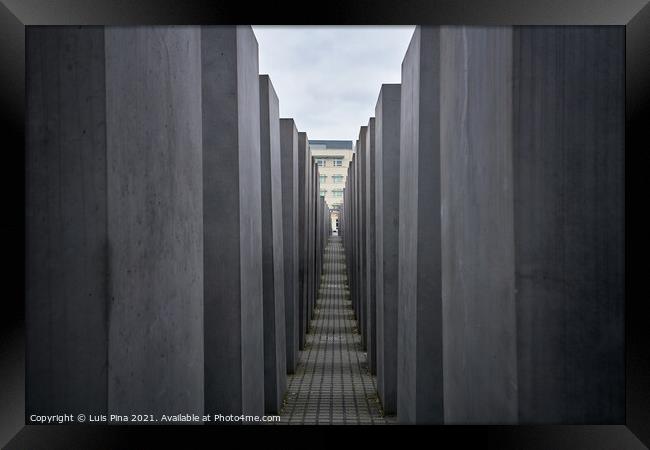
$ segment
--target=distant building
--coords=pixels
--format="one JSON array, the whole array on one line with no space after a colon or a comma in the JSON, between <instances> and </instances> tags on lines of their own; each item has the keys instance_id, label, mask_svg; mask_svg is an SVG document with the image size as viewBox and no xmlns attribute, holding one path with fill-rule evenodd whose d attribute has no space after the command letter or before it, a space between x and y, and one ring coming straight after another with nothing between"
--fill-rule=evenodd
<instances>
[{"instance_id":1,"label":"distant building","mask_svg":"<svg viewBox=\"0 0 650 450\"><path fill-rule=\"evenodd\" d=\"M309 143L312 154L312 156L319 166L320 182L321 195L325 197L326 202L331 210L337 211L342 207L343 199L343 189L345 188L347 169L352 157L353 152L352 141L338 140L310 140ZM332 213L332 230L338 230L338 226L339 216L337 212Z\"/></svg>"},{"instance_id":2,"label":"distant building","mask_svg":"<svg viewBox=\"0 0 650 450\"><path fill-rule=\"evenodd\" d=\"M343 204L343 190L345 186L346 180L347 169L353 153L352 145L352 141L324 140L310 140L309 143L313 158L319 166L321 196L322 194L331 210Z\"/></svg>"}]
</instances>

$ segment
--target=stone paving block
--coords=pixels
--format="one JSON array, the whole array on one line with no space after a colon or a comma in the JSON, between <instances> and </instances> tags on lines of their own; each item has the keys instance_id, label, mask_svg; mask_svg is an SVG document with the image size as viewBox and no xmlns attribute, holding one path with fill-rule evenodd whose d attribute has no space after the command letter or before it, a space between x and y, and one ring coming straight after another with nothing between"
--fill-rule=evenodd
<instances>
[{"instance_id":1,"label":"stone paving block","mask_svg":"<svg viewBox=\"0 0 650 450\"><path fill-rule=\"evenodd\" d=\"M365 423L372 424L385 423L378 405L368 401L368 396L374 395L376 387L373 377L367 373L367 364L365 355L360 348L360 334L353 332L355 322L353 309L345 308L352 302L343 295L346 278L345 260L341 237L331 236L325 249L323 265L324 284L331 285L331 289L321 292L318 300L314 323L314 333L308 336L308 344L306 350L300 352L300 360L295 374L289 376L289 386L287 394L287 402L281 413L281 422L295 424L317 423L322 424L341 423L340 414L346 423ZM334 338L340 338L340 343Z\"/></svg>"}]
</instances>

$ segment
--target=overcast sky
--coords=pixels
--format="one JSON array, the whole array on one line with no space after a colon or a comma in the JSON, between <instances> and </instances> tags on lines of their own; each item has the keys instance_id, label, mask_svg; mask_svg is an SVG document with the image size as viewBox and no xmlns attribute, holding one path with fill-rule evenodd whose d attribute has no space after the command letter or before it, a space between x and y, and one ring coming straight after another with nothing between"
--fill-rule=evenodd
<instances>
[{"instance_id":1,"label":"overcast sky","mask_svg":"<svg viewBox=\"0 0 650 450\"><path fill-rule=\"evenodd\" d=\"M280 117L294 118L299 131L306 131L309 139L333 139L356 140L360 126L367 125L368 118L373 116L381 83L399 83L401 78L401 64L414 30L413 26L398 27L388 26L323 27L307 26L301 27L253 26L259 46L259 74L268 74L278 95L280 106Z\"/></svg>"}]
</instances>

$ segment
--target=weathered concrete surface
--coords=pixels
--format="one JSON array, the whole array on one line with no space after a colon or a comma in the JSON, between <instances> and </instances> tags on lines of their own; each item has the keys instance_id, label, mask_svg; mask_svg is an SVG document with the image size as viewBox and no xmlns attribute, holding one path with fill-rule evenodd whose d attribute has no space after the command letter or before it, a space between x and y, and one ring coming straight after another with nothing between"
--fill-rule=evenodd
<instances>
[{"instance_id":1,"label":"weathered concrete surface","mask_svg":"<svg viewBox=\"0 0 650 450\"><path fill-rule=\"evenodd\" d=\"M508 27L443 27L440 32L440 140L442 247L442 312L443 334L444 407L445 423L517 423L517 364L514 274L513 196L512 185L512 29Z\"/></svg>"},{"instance_id":2,"label":"weathered concrete surface","mask_svg":"<svg viewBox=\"0 0 650 450\"><path fill-rule=\"evenodd\" d=\"M355 317L358 317L358 295L356 283L356 268L357 228L355 213L356 195L355 183L356 171L356 161L358 158L357 146L355 141L352 157L348 166L349 176L346 180L346 185L349 190L349 206L348 225L349 229L348 236L348 242L350 257L349 262L347 265L350 288L350 293L352 302L352 306L355 313Z\"/></svg>"},{"instance_id":3,"label":"weathered concrete surface","mask_svg":"<svg viewBox=\"0 0 650 450\"><path fill-rule=\"evenodd\" d=\"M441 283L440 170L439 63L439 28L428 26L416 28L402 65L401 117L400 122L400 195L399 230L399 286L398 331L398 398L397 404L398 420L402 423L443 423Z\"/></svg>"},{"instance_id":4,"label":"weathered concrete surface","mask_svg":"<svg viewBox=\"0 0 650 450\"><path fill-rule=\"evenodd\" d=\"M315 226L314 222L315 214L315 175L316 167L307 142L307 152L306 161L307 159L306 174L306 210L307 214L306 223L306 236L307 240L306 247L306 285L307 289L306 296L306 325L307 333L310 333L313 308L315 276L314 269L315 255Z\"/></svg>"},{"instance_id":5,"label":"weathered concrete surface","mask_svg":"<svg viewBox=\"0 0 650 450\"><path fill-rule=\"evenodd\" d=\"M376 293L377 353L377 390L385 414L396 414L397 376L397 322L398 288L399 178L400 136L400 108L401 84L382 84L375 111L375 187Z\"/></svg>"},{"instance_id":6,"label":"weathered concrete surface","mask_svg":"<svg viewBox=\"0 0 650 450\"><path fill-rule=\"evenodd\" d=\"M108 279L110 294L108 340L108 408L110 413L125 414L134 413L167 414L177 411L200 414L204 409L203 286L203 237L201 171L202 165L200 42L200 30L196 27L105 27L108 241Z\"/></svg>"},{"instance_id":7,"label":"weathered concrete surface","mask_svg":"<svg viewBox=\"0 0 650 450\"><path fill-rule=\"evenodd\" d=\"M366 262L366 318L366 331L367 357L368 367L371 374L376 374L376 265L375 256L376 252L375 225L375 117L369 119L366 135L366 145L365 184L364 188L366 205L364 213L366 221L366 252L365 256Z\"/></svg>"},{"instance_id":8,"label":"weathered concrete surface","mask_svg":"<svg viewBox=\"0 0 650 450\"><path fill-rule=\"evenodd\" d=\"M362 266L361 253L361 223L359 214L360 206L360 169L361 161L359 140L356 140L355 153L356 159L354 167L354 189L355 243L354 254L355 252L354 275L356 291L356 311L357 323L361 336L361 344L363 350L363 333L361 333L361 321L362 317L361 300L362 296L361 281L361 270Z\"/></svg>"},{"instance_id":9,"label":"weathered concrete surface","mask_svg":"<svg viewBox=\"0 0 650 450\"><path fill-rule=\"evenodd\" d=\"M359 273L358 277L359 287L359 330L362 337L362 349L367 352L367 310L368 306L367 266L367 256L366 252L367 244L367 226L366 207L367 201L365 189L366 185L366 171L367 148L366 137L368 130L367 125L360 127L357 149L359 157L359 164L357 168L358 180L357 178L358 200L359 242L359 265L358 269Z\"/></svg>"},{"instance_id":10,"label":"weathered concrete surface","mask_svg":"<svg viewBox=\"0 0 650 450\"><path fill-rule=\"evenodd\" d=\"M74 414L90 411L107 413L107 314L108 294L106 282L107 264L107 214L104 43L104 32L102 27L26 27L26 190L25 197L26 231L25 263L26 365L25 370L26 414L59 414L63 411Z\"/></svg>"},{"instance_id":11,"label":"weathered concrete surface","mask_svg":"<svg viewBox=\"0 0 650 450\"><path fill-rule=\"evenodd\" d=\"M356 247L357 243L356 236L355 207L356 194L355 187L355 175L356 171L355 167L357 154L356 155L356 145L348 166L348 175L346 179L346 200L344 204L346 211L344 240L347 250L347 258L348 264L346 264L348 282L353 309L356 315L358 315L357 299L358 299L356 280Z\"/></svg>"},{"instance_id":12,"label":"weathered concrete surface","mask_svg":"<svg viewBox=\"0 0 650 450\"><path fill-rule=\"evenodd\" d=\"M282 192L279 105L278 98L268 75L259 75L260 113L261 189L262 227L263 310L264 320L264 377L265 412L276 413L280 410L287 386L286 369L285 290L282 208L283 201Z\"/></svg>"},{"instance_id":13,"label":"weathered concrete surface","mask_svg":"<svg viewBox=\"0 0 650 450\"><path fill-rule=\"evenodd\" d=\"M317 166L316 168L316 174L315 181L316 187L315 192L317 196L317 201L316 234L316 284L315 282L316 300L318 297L318 291L320 290L322 254L323 233L324 211L324 197L320 196L320 190L319 171ZM316 305L314 302L314 308Z\"/></svg>"},{"instance_id":14,"label":"weathered concrete surface","mask_svg":"<svg viewBox=\"0 0 650 450\"><path fill-rule=\"evenodd\" d=\"M299 132L298 169L299 234L298 232L299 248L299 313L300 321L299 346L300 350L304 350L305 339L308 324L307 311L308 288L307 283L308 273L307 269L308 257L307 251L308 235L307 227L308 211L307 175L310 162L308 139L306 132Z\"/></svg>"},{"instance_id":15,"label":"weathered concrete surface","mask_svg":"<svg viewBox=\"0 0 650 450\"><path fill-rule=\"evenodd\" d=\"M315 254L316 278L315 287L316 295L315 299L318 299L318 291L320 290L321 270L321 245L323 238L323 228L322 228L324 217L323 211L324 197L320 197L320 187L318 166L316 172L315 183L316 187L315 191L317 200L316 205L317 205L316 226L315 232L316 234L316 245ZM316 308L316 304L314 301L314 309Z\"/></svg>"},{"instance_id":16,"label":"weathered concrete surface","mask_svg":"<svg viewBox=\"0 0 650 450\"><path fill-rule=\"evenodd\" d=\"M349 191L348 193L349 211L347 219L347 225L348 229L346 241L348 247L348 251L350 255L347 266L349 284L353 310L355 311L355 317L358 317L358 295L356 283L356 267L357 229L355 212L356 196L355 184L357 152L357 147L355 142L354 151L348 167L349 176L346 180L346 186Z\"/></svg>"},{"instance_id":17,"label":"weathered concrete surface","mask_svg":"<svg viewBox=\"0 0 650 450\"><path fill-rule=\"evenodd\" d=\"M310 308L310 320L313 319L315 306L316 306L317 293L319 285L319 277L318 273L319 267L318 261L319 231L320 202L319 185L319 171L318 166L314 161L312 176L312 232L312 247L311 251L312 265L312 282Z\"/></svg>"},{"instance_id":18,"label":"weathered concrete surface","mask_svg":"<svg viewBox=\"0 0 650 450\"><path fill-rule=\"evenodd\" d=\"M317 224L318 204L319 198L317 190L317 177L318 169L317 165L313 163L311 172L310 185L310 265L310 290L309 309L310 325L313 318L313 312L315 304L316 277L317 265L316 261L317 243Z\"/></svg>"},{"instance_id":19,"label":"weathered concrete surface","mask_svg":"<svg viewBox=\"0 0 650 450\"><path fill-rule=\"evenodd\" d=\"M346 192L347 198L345 203L347 214L346 221L347 237L343 237L349 256L346 266L351 301L353 310L357 314L356 270L354 266L356 259L356 225L354 221L354 206L356 198L356 192L354 188L355 184L355 160L357 156L356 144L353 144L353 151L351 159L348 166L348 175L346 179Z\"/></svg>"},{"instance_id":20,"label":"weathered concrete surface","mask_svg":"<svg viewBox=\"0 0 650 450\"><path fill-rule=\"evenodd\" d=\"M206 26L202 28L203 144L204 245L205 345L205 411L227 414L264 414L264 372L262 278L259 95L257 43L250 26Z\"/></svg>"},{"instance_id":21,"label":"weathered concrete surface","mask_svg":"<svg viewBox=\"0 0 650 450\"><path fill-rule=\"evenodd\" d=\"M283 221L284 267L284 276L286 339L286 371L292 375L295 371L298 359L299 337L299 290L298 267L299 258L298 227L299 220L298 191L298 133L293 119L280 119L281 164L282 202Z\"/></svg>"},{"instance_id":22,"label":"weathered concrete surface","mask_svg":"<svg viewBox=\"0 0 650 450\"><path fill-rule=\"evenodd\" d=\"M513 154L517 325L518 339L519 420L524 423L622 423L624 419L624 35L624 27L516 27L514 31L514 139Z\"/></svg>"}]
</instances>

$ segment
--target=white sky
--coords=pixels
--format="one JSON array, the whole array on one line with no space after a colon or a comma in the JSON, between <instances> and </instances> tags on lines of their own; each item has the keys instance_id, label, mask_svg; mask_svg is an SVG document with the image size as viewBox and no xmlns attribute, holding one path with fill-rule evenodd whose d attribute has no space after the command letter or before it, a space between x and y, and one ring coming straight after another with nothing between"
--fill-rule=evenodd
<instances>
[{"instance_id":1,"label":"white sky","mask_svg":"<svg viewBox=\"0 0 650 450\"><path fill-rule=\"evenodd\" d=\"M413 26L253 26L259 46L259 73L269 75L279 98L280 118L294 118L299 131L306 131L309 139L327 139L356 140L360 126L367 125L368 119L373 116L380 88L382 83L401 83L401 64L414 30Z\"/></svg>"}]
</instances>

